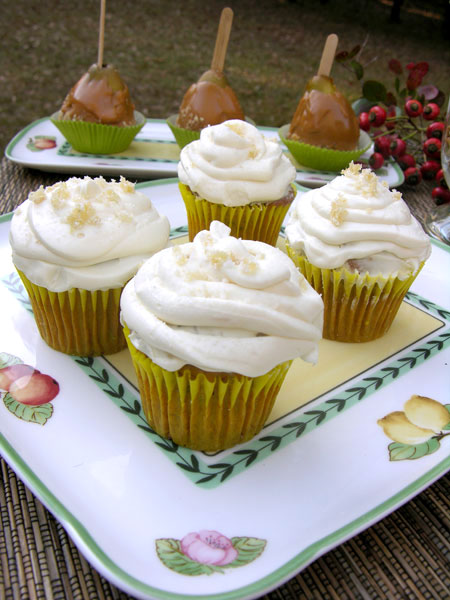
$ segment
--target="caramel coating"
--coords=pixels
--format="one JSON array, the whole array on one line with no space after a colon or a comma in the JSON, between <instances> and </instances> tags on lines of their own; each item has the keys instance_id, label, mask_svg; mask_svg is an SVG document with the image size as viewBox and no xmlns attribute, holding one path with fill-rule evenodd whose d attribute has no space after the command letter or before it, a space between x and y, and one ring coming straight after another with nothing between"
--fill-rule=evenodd
<instances>
[{"instance_id":1,"label":"caramel coating","mask_svg":"<svg viewBox=\"0 0 450 600\"><path fill-rule=\"evenodd\" d=\"M198 82L191 85L187 91L182 101L177 119L177 125L183 128L198 131L209 125L215 125L231 119L239 119L244 120L245 116L237 98L234 92L222 74L212 71L208 71L200 78Z\"/></svg>"},{"instance_id":2,"label":"caramel coating","mask_svg":"<svg viewBox=\"0 0 450 600\"><path fill-rule=\"evenodd\" d=\"M306 90L299 102L290 126L288 135L289 139L321 147L338 150L354 150L358 143L360 132L358 120L349 102L335 87L331 79L320 76L321 80L316 76L308 85ZM322 87L323 91L315 87Z\"/></svg>"},{"instance_id":3,"label":"caramel coating","mask_svg":"<svg viewBox=\"0 0 450 600\"><path fill-rule=\"evenodd\" d=\"M113 66L108 65L100 68L96 65L92 65L89 69L72 88L66 97L60 111L60 118L66 120L78 120L120 126L135 125L134 108L127 85L123 82L118 73Z\"/></svg>"}]
</instances>

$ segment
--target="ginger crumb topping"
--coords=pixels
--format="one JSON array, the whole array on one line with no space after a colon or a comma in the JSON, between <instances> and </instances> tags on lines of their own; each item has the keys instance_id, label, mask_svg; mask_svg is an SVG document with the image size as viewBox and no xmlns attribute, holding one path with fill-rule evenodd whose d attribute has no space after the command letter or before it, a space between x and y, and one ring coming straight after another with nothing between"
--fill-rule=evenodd
<instances>
[{"instance_id":1,"label":"ginger crumb topping","mask_svg":"<svg viewBox=\"0 0 450 600\"><path fill-rule=\"evenodd\" d=\"M378 179L375 173L367 169L363 169L361 164L356 164L351 162L348 168L341 171L341 174L351 179L355 182L356 189L365 197L369 197L377 194L378 190Z\"/></svg>"},{"instance_id":2,"label":"ginger crumb topping","mask_svg":"<svg viewBox=\"0 0 450 600\"><path fill-rule=\"evenodd\" d=\"M226 123L225 123L228 128L241 137L245 136L244 135L244 130L243 126L239 123L234 122L232 123L228 122Z\"/></svg>"},{"instance_id":3,"label":"ginger crumb topping","mask_svg":"<svg viewBox=\"0 0 450 600\"><path fill-rule=\"evenodd\" d=\"M393 190L392 193L393 199L396 201L402 200L402 193L397 190Z\"/></svg>"},{"instance_id":4,"label":"ginger crumb topping","mask_svg":"<svg viewBox=\"0 0 450 600\"><path fill-rule=\"evenodd\" d=\"M179 266L183 266L188 262L188 258L189 258L187 254L183 252L179 246L174 246L173 248L173 252L176 264Z\"/></svg>"},{"instance_id":5,"label":"ginger crumb topping","mask_svg":"<svg viewBox=\"0 0 450 600\"><path fill-rule=\"evenodd\" d=\"M58 187L52 186L54 188L53 192L51 196L51 203L52 207L56 210L60 209L64 204L66 200L70 199L70 194L68 190L67 191L67 186L65 182Z\"/></svg>"},{"instance_id":6,"label":"ginger crumb topping","mask_svg":"<svg viewBox=\"0 0 450 600\"><path fill-rule=\"evenodd\" d=\"M72 232L75 230L80 229L87 225L100 225L100 220L96 212L92 206L89 202L84 202L73 209L66 219L66 223L70 225L71 231Z\"/></svg>"},{"instance_id":7,"label":"ginger crumb topping","mask_svg":"<svg viewBox=\"0 0 450 600\"><path fill-rule=\"evenodd\" d=\"M45 200L46 196L44 189L45 188L41 185L36 191L30 193L29 198L33 203L38 204L39 204Z\"/></svg>"},{"instance_id":8,"label":"ginger crumb topping","mask_svg":"<svg viewBox=\"0 0 450 600\"><path fill-rule=\"evenodd\" d=\"M218 267L220 267L229 257L229 256L226 252L218 250L214 251L212 251L208 253L208 258L211 262L213 266Z\"/></svg>"},{"instance_id":9,"label":"ginger crumb topping","mask_svg":"<svg viewBox=\"0 0 450 600\"><path fill-rule=\"evenodd\" d=\"M336 200L332 202L330 213L330 220L334 226L339 227L344 221L347 214L347 208L346 210L347 201L345 197L340 193L339 193Z\"/></svg>"},{"instance_id":10,"label":"ginger crumb topping","mask_svg":"<svg viewBox=\"0 0 450 600\"><path fill-rule=\"evenodd\" d=\"M109 188L110 189L105 190L102 195L102 200L104 197L107 201L116 203L119 202L120 198L119 194L116 193L113 189Z\"/></svg>"},{"instance_id":11,"label":"ginger crumb topping","mask_svg":"<svg viewBox=\"0 0 450 600\"><path fill-rule=\"evenodd\" d=\"M208 278L205 273L199 270L185 270L184 272L184 276L186 281L205 280L209 279Z\"/></svg>"},{"instance_id":12,"label":"ginger crumb topping","mask_svg":"<svg viewBox=\"0 0 450 600\"><path fill-rule=\"evenodd\" d=\"M256 273L258 270L258 264L254 261L250 259L246 258L243 262L243 272L250 275Z\"/></svg>"},{"instance_id":13,"label":"ginger crumb topping","mask_svg":"<svg viewBox=\"0 0 450 600\"><path fill-rule=\"evenodd\" d=\"M362 173L363 180L360 184L361 191L363 195L367 197L377 195L378 181L376 174L367 170Z\"/></svg>"},{"instance_id":14,"label":"ginger crumb topping","mask_svg":"<svg viewBox=\"0 0 450 600\"><path fill-rule=\"evenodd\" d=\"M254 146L249 150L248 154L248 158L253 159L255 159L256 158L258 154L257 150L255 146Z\"/></svg>"},{"instance_id":15,"label":"ginger crumb topping","mask_svg":"<svg viewBox=\"0 0 450 600\"><path fill-rule=\"evenodd\" d=\"M349 166L341 171L341 174L345 176L350 178L354 178L358 176L360 173L362 169L362 165L361 164L357 164L352 161Z\"/></svg>"},{"instance_id":16,"label":"ginger crumb topping","mask_svg":"<svg viewBox=\"0 0 450 600\"><path fill-rule=\"evenodd\" d=\"M131 182L127 180L122 176L121 175L119 185L122 191L126 192L127 193L133 193L135 188L134 184Z\"/></svg>"},{"instance_id":17,"label":"ginger crumb topping","mask_svg":"<svg viewBox=\"0 0 450 600\"><path fill-rule=\"evenodd\" d=\"M117 218L121 221L125 223L129 223L133 222L133 217L128 212L124 211L121 211L117 213Z\"/></svg>"}]
</instances>

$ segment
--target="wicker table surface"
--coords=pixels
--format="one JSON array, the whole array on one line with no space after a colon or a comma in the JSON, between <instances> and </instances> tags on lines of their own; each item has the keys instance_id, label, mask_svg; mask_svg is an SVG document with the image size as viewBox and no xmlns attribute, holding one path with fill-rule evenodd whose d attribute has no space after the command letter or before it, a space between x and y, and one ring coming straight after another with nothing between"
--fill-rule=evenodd
<instances>
[{"instance_id":1,"label":"wicker table surface","mask_svg":"<svg viewBox=\"0 0 450 600\"><path fill-rule=\"evenodd\" d=\"M450 477L448 473L410 501L368 529L325 554L286 583L262 598L266 600L334 599L450 599ZM85 561L63 527L29 490L1 457L0 462L0 600L53 599L77 599L81 600L114 599L128 600L133 598L112 585ZM30 191L42 185L49 185L68 176L21 168L4 158L0 166L0 213L9 212L26 198ZM417 188L401 188L408 205L419 220L424 221L434 206L428 186L422 185Z\"/></svg>"}]
</instances>

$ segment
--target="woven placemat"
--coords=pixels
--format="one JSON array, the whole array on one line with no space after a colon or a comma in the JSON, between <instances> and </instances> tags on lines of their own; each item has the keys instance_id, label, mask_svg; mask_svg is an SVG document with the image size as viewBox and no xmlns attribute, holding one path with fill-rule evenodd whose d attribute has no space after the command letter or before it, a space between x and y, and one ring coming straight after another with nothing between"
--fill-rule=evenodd
<instances>
[{"instance_id":1,"label":"woven placemat","mask_svg":"<svg viewBox=\"0 0 450 600\"><path fill-rule=\"evenodd\" d=\"M0 212L10 212L16 206L26 199L29 192L36 189L41 185L47 186L61 180L66 179L72 175L60 173L46 173L38 170L20 167L3 157L0 167ZM405 200L409 206L414 215L422 222L426 219L428 215L435 207L435 203L431 195L431 191L433 187L433 183L423 182L419 187L401 185L398 189L403 192ZM133 177L132 181L139 181Z\"/></svg>"},{"instance_id":2,"label":"woven placemat","mask_svg":"<svg viewBox=\"0 0 450 600\"><path fill-rule=\"evenodd\" d=\"M262 598L266 600L331 600L374 599L413 600L432 599L449 600L450 594L450 475L446 475L415 498L378 523L324 555L286 583ZM4 460L0 458L0 600L106 600L111 599L132 600L132 597L113 586L90 565L77 550L64 528L45 508L8 466ZM30 191L66 178L71 175L51 174L19 167L3 158L0 167L0 213L8 212L24 200ZM412 211L422 221L435 205L427 186L420 186L416 191L408 188L406 199Z\"/></svg>"}]
</instances>

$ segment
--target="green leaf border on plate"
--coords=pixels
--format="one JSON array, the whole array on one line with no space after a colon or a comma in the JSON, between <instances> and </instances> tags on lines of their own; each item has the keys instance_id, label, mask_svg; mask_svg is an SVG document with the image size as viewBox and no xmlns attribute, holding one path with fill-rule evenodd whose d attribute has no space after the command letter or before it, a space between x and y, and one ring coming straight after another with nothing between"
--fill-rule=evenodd
<instances>
[{"instance_id":1,"label":"green leaf border on plate","mask_svg":"<svg viewBox=\"0 0 450 600\"><path fill-rule=\"evenodd\" d=\"M71 357L80 367L111 399L166 455L195 485L211 489L216 487L282 448L368 397L374 392L390 383L399 376L405 374L450 345L450 312L413 292L407 292L406 301L440 320L443 324L431 339L417 341L404 351L400 351L390 362L369 376L352 380L351 386L340 391L320 404L315 404L313 409L308 409L308 404L296 411L294 419L274 429L268 434L257 436L245 445L229 452L226 456L215 463L205 462L203 453L179 446L170 440L165 439L158 435L148 424L143 413L138 391L133 385L125 385L121 375L103 357ZM30 305L17 274L13 273L1 279L6 286L28 310L32 312ZM183 226L171 231L171 239L186 234L187 227ZM318 397L309 403L316 402Z\"/></svg>"}]
</instances>

